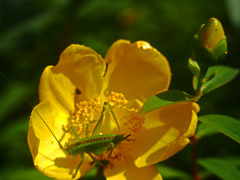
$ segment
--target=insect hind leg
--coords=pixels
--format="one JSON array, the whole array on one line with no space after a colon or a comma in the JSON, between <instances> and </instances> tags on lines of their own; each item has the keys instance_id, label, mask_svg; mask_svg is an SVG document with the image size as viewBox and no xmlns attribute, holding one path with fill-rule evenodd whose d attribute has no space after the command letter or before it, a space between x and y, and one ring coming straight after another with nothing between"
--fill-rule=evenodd
<instances>
[{"instance_id":1,"label":"insect hind leg","mask_svg":"<svg viewBox=\"0 0 240 180\"><path fill-rule=\"evenodd\" d=\"M75 172L72 177L73 178L75 178L78 172L78 171L82 164L85 159L84 153L82 154L81 155L81 160L75 171Z\"/></svg>"},{"instance_id":2,"label":"insect hind leg","mask_svg":"<svg viewBox=\"0 0 240 180\"><path fill-rule=\"evenodd\" d=\"M118 129L120 135L121 134L122 134L119 124L116 117L110 104L108 103L106 103L106 107L107 105L112 115Z\"/></svg>"},{"instance_id":3,"label":"insect hind leg","mask_svg":"<svg viewBox=\"0 0 240 180\"><path fill-rule=\"evenodd\" d=\"M67 133L71 131L72 131L73 134L76 140L80 140L75 129L73 128L75 127L69 127L71 128L67 129L63 126L62 128L65 133Z\"/></svg>"},{"instance_id":4,"label":"insect hind leg","mask_svg":"<svg viewBox=\"0 0 240 180\"><path fill-rule=\"evenodd\" d=\"M91 154L93 153L88 153L88 155L92 158L93 162L92 160L91 165L95 162L99 165L102 166L104 165L97 159Z\"/></svg>"},{"instance_id":5,"label":"insect hind leg","mask_svg":"<svg viewBox=\"0 0 240 180\"><path fill-rule=\"evenodd\" d=\"M86 137L89 137L89 128L90 124L94 123L100 120L98 119L91 121L86 124Z\"/></svg>"},{"instance_id":6,"label":"insect hind leg","mask_svg":"<svg viewBox=\"0 0 240 180\"><path fill-rule=\"evenodd\" d=\"M109 145L110 147L109 146L110 151L108 155L108 158L116 158L111 156L113 151L115 147L114 143L111 142Z\"/></svg>"}]
</instances>

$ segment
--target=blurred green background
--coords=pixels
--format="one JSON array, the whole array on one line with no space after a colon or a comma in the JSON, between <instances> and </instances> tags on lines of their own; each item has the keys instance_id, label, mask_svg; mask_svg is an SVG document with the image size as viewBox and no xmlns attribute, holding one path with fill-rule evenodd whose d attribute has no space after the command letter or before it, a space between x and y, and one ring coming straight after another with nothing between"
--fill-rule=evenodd
<instances>
[{"instance_id":1,"label":"blurred green background","mask_svg":"<svg viewBox=\"0 0 240 180\"><path fill-rule=\"evenodd\" d=\"M228 43L228 54L222 64L239 68L240 28L240 0L203 0L199 1L195 0L150 0L146 1L136 0L54 0L10 0L12 1L0 1L0 71L8 77L13 83L34 106L38 103L38 84L43 69L48 65L55 65L62 51L69 45L73 43L82 44L92 48L104 57L111 44L118 39L127 39L131 41L144 40L148 42L166 56L170 63L173 75L170 89L180 89L193 94L192 83L192 75L187 66L188 59L191 55L189 45L190 40L193 35L203 23L212 17L218 18L224 27ZM26 139L31 108L9 83L1 77L0 80L0 179L48 179L39 173L33 166L32 160ZM240 115L240 80L239 76L230 83L203 97L200 101L201 111L199 115L216 113L228 115L239 119ZM201 127L198 134L203 134L197 145L198 159L218 157L226 162L234 164L239 168L240 162L240 151L239 144L225 136L213 131L204 134ZM183 151L162 163L158 167L164 179L192 179L191 147L189 144ZM220 179L215 175L199 165L200 172L204 179ZM94 180L96 168L84 178Z\"/></svg>"}]
</instances>

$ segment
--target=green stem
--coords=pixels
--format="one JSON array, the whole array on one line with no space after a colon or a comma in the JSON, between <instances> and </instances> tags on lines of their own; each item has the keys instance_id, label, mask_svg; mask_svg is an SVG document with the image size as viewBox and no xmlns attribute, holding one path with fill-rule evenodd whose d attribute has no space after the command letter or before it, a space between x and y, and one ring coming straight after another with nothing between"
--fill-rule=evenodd
<instances>
[{"instance_id":1,"label":"green stem","mask_svg":"<svg viewBox=\"0 0 240 180\"><path fill-rule=\"evenodd\" d=\"M191 136L192 153L192 161L193 179L196 180L201 180L201 178L199 174L199 171L197 163L197 140L198 140L196 135L195 134L192 138Z\"/></svg>"},{"instance_id":2,"label":"green stem","mask_svg":"<svg viewBox=\"0 0 240 180\"><path fill-rule=\"evenodd\" d=\"M205 67L201 68L200 74L198 78L198 82L197 87L195 92L195 96L199 96L199 98L200 98L202 94L201 89L203 84L203 80L206 74L208 68L203 68Z\"/></svg>"},{"instance_id":3,"label":"green stem","mask_svg":"<svg viewBox=\"0 0 240 180\"><path fill-rule=\"evenodd\" d=\"M199 171L197 163L197 140L198 140L196 135L195 134L192 138L191 136L192 153L192 158L193 170L193 174L194 180L201 180L201 178L199 174ZM201 67L201 70L198 78L198 82L197 87L195 92L195 96L199 98L196 99L197 102L199 100L202 95L202 91L201 91L203 83L204 78L207 72L208 68L204 67Z\"/></svg>"},{"instance_id":4,"label":"green stem","mask_svg":"<svg viewBox=\"0 0 240 180\"><path fill-rule=\"evenodd\" d=\"M202 79L200 78L198 78L198 82L197 87L195 92L195 96L201 96L201 89L203 82L202 84Z\"/></svg>"}]
</instances>

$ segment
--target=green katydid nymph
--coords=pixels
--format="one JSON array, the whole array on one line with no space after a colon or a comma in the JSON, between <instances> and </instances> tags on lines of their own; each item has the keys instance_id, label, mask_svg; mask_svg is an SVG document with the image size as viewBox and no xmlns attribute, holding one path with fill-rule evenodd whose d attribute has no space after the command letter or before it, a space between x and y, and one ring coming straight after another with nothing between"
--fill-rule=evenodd
<instances>
[{"instance_id":1,"label":"green katydid nymph","mask_svg":"<svg viewBox=\"0 0 240 180\"><path fill-rule=\"evenodd\" d=\"M80 167L85 159L84 153L88 154L92 159L93 161L102 166L103 164L92 155L100 155L104 153L106 151L110 151L108 157L111 157L111 155L115 147L117 147L123 140L127 139L130 135L131 134L124 136L121 132L118 122L114 114L110 104L108 102L104 102L103 109L101 114L100 119L95 120L90 122L86 125L86 138L80 139L78 137L74 129L75 128L70 128L73 132L74 135L77 140L77 141L73 143L68 145L65 149L65 151L69 154L73 156L77 156L79 155L81 156L81 160L73 175L73 179L75 177ZM106 113L111 113L116 123L118 130L120 134L119 135L111 134L106 134L102 135L100 132L104 115ZM97 120L98 122L93 131L92 137L88 137L89 131L89 125L92 123L96 122Z\"/></svg>"},{"instance_id":2,"label":"green katydid nymph","mask_svg":"<svg viewBox=\"0 0 240 180\"><path fill-rule=\"evenodd\" d=\"M77 175L78 171L85 159L85 153L89 155L92 159L94 161L90 164L96 163L101 166L103 166L103 164L94 156L96 155L100 155L107 151L109 151L108 157L110 158L115 147L116 147L124 140L128 138L131 134L129 134L125 136L121 132L120 127L111 106L108 102L104 102L102 111L99 119L92 121L88 122L86 125L86 137L81 139L80 140L74 128L72 126L68 129L72 131L76 141L70 144L66 145L65 149L60 142L39 112L32 105L6 76L0 72L1 76L5 78L24 99L31 107L37 114L53 136L59 145L59 146L65 153L75 157L76 156L80 156L81 160L79 164L76 168L74 174L73 172L72 178L73 178ZM101 134L101 129L103 120L105 115L109 115L111 114L113 118L114 119L119 132L119 135L115 134ZM93 130L92 136L89 137L89 128L90 124L95 123L96 121L97 123Z\"/></svg>"}]
</instances>

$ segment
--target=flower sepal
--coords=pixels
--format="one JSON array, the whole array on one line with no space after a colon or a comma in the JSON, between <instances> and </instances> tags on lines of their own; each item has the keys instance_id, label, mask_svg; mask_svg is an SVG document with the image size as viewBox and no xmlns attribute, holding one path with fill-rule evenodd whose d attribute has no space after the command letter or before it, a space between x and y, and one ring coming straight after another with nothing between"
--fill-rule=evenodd
<instances>
[{"instance_id":1,"label":"flower sepal","mask_svg":"<svg viewBox=\"0 0 240 180\"><path fill-rule=\"evenodd\" d=\"M189 58L188 65L189 70L193 73L193 75L197 77L198 78L200 74L200 69L201 71L200 67L196 61L195 61L191 58Z\"/></svg>"},{"instance_id":2,"label":"flower sepal","mask_svg":"<svg viewBox=\"0 0 240 180\"><path fill-rule=\"evenodd\" d=\"M222 26L219 20L215 18L210 18L207 23L202 25L199 30L193 37L191 41L191 48L193 59L197 61L198 62L200 66L210 66L215 64L218 63L223 60L227 53L227 43L225 34Z\"/></svg>"}]
</instances>

